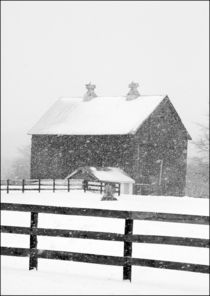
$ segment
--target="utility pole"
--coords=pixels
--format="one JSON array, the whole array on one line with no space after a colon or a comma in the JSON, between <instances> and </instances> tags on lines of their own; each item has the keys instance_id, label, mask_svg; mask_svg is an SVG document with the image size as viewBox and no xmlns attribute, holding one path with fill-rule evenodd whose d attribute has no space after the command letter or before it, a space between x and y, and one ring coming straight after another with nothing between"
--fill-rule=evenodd
<instances>
[{"instance_id":1,"label":"utility pole","mask_svg":"<svg viewBox=\"0 0 210 296\"><path fill-rule=\"evenodd\" d=\"M162 181L162 177L163 165L163 160L161 159L162 160L157 160L156 163L160 163L160 170L159 177L159 181L158 185L160 186Z\"/></svg>"}]
</instances>

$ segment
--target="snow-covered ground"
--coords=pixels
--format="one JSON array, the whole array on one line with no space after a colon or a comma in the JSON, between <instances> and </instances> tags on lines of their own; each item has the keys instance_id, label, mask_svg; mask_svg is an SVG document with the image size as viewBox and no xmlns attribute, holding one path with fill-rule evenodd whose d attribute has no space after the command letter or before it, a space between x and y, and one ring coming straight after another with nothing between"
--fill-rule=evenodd
<instances>
[{"instance_id":1,"label":"snow-covered ground","mask_svg":"<svg viewBox=\"0 0 210 296\"><path fill-rule=\"evenodd\" d=\"M6 295L13 294L46 294L66 294L70 295L75 294L104 294L115 295L123 294L184 295L200 295L208 295L209 289L209 275L190 272L159 269L136 266L132 267L132 282L122 281L122 267L55 260L38 259L38 271L28 271L28 258L2 256L1 266L2 270L2 294ZM101 201L101 195L97 193L79 191L65 192L27 192L23 193L19 192L2 193L1 201L6 202L36 204L75 207L84 207L125 210L146 211L202 215L209 215L209 200L186 197L135 196L120 195L117 201ZM38 227L112 232L124 233L124 220L120 219L44 214L39 214ZM133 243L133 257L195 263L209 265L209 250L205 248ZM59 250L97 254L123 256L123 242L104 241L84 239L45 237L38 236L38 248L42 249ZM143 221L134 221L134 234L148 234L204 238L209 238L209 227L204 225ZM30 226L30 213L2 211L1 225ZM29 247L29 236L25 235L3 234L1 236L2 246Z\"/></svg>"}]
</instances>

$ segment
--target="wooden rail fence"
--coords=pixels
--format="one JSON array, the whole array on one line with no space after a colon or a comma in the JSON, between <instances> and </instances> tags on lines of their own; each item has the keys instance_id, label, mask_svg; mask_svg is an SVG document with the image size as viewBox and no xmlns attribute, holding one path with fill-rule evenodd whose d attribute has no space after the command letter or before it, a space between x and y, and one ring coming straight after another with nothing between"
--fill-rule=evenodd
<instances>
[{"instance_id":1,"label":"wooden rail fence","mask_svg":"<svg viewBox=\"0 0 210 296\"><path fill-rule=\"evenodd\" d=\"M84 193L86 190L95 191L100 191L98 192L103 193L105 189L106 182L86 181L83 185ZM120 183L110 182L108 183L112 183L114 188L114 192L118 194L119 196L120 194L120 187L121 189Z\"/></svg>"},{"instance_id":2,"label":"wooden rail fence","mask_svg":"<svg viewBox=\"0 0 210 296\"><path fill-rule=\"evenodd\" d=\"M84 192L89 191L97 191L103 194L105 186L105 182L94 182L86 181L86 183L83 183L82 180L70 179L32 179L12 180L8 179L6 180L1 180L1 191L5 191L8 193L11 191L22 191L23 194L26 191L36 191L40 192L46 190L51 191L53 192L62 190L70 192L72 190L84 190ZM115 191L119 196L120 194L120 183L114 183Z\"/></svg>"},{"instance_id":3,"label":"wooden rail fence","mask_svg":"<svg viewBox=\"0 0 210 296\"><path fill-rule=\"evenodd\" d=\"M76 208L34 205L6 203L1 203L1 210L8 211L31 212L31 222L30 227L9 226L1 225L1 233L9 233L30 235L30 248L1 247L1 255L14 256L29 257L29 270L38 268L38 258L65 260L111 265L123 266L123 279L131 281L132 265L141 266L196 272L209 274L210 270L208 265L194 264L188 263L157 260L132 257L132 243L140 243L159 244L176 245L205 248L209 248L209 240L196 238L184 237L159 236L153 235L141 235L133 234L133 226L134 220L143 220L169 222L186 223L205 225L209 225L209 216L186 215L148 212L111 210L84 208ZM68 230L60 229L38 228L38 213L58 214L115 218L120 218L125 220L124 234L116 233L88 231ZM124 243L124 253L123 257L117 256L112 256L89 254L72 252L37 249L37 236L43 236L47 236L88 239L116 241L120 241Z\"/></svg>"}]
</instances>

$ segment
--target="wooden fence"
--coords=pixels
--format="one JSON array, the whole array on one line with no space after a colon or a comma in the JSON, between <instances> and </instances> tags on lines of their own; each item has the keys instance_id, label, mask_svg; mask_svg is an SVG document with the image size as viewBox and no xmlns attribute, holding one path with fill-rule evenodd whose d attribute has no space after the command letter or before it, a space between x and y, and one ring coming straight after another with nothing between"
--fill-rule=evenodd
<instances>
[{"instance_id":1,"label":"wooden fence","mask_svg":"<svg viewBox=\"0 0 210 296\"><path fill-rule=\"evenodd\" d=\"M167 192L164 184L161 185L157 184L153 184L139 183L135 183L134 186L134 194L139 195L165 195L165 192Z\"/></svg>"},{"instance_id":2,"label":"wooden fence","mask_svg":"<svg viewBox=\"0 0 210 296\"><path fill-rule=\"evenodd\" d=\"M83 185L84 193L86 190L93 191L100 191L98 192L102 193L104 192L106 183L105 182L85 181L87 182ZM108 182L112 184L114 188L114 192L118 194L119 196L121 192L120 187L121 189L120 183Z\"/></svg>"},{"instance_id":3,"label":"wooden fence","mask_svg":"<svg viewBox=\"0 0 210 296\"><path fill-rule=\"evenodd\" d=\"M134 220L143 220L167 222L187 223L205 225L209 224L209 216L186 215L148 212L111 210L84 208L76 208L62 207L5 203L1 203L1 210L10 211L31 212L31 223L30 227L5 226L1 225L1 232L6 233L21 234L30 235L30 248L1 247L1 255L14 256L29 257L29 270L38 268L38 258L66 260L81 262L123 266L123 280L131 280L132 265L187 271L203 273L209 273L209 265L196 264L158 260L138 258L132 258L132 243L141 243L158 244L177 245L193 247L209 248L209 240L196 238L147 235L141 235L133 234L133 224ZM85 231L42 228L38 228L38 213L87 216L125 219L125 223L124 234L103 232ZM124 257L89 254L72 252L37 249L37 235L45 236L49 236L70 238L93 239L99 240L120 241L124 243Z\"/></svg>"},{"instance_id":4,"label":"wooden fence","mask_svg":"<svg viewBox=\"0 0 210 296\"><path fill-rule=\"evenodd\" d=\"M62 190L70 192L72 190L78 190L78 189L86 191L98 191L103 194L105 186L105 182L94 182L86 181L85 187L82 180L70 179L32 179L12 180L8 179L6 180L1 180L1 191L5 191L8 193L11 191L22 191L23 193L26 191L36 191L40 192L46 190L54 192L56 191L60 191ZM115 193L119 194L120 196L120 183L113 183L115 188Z\"/></svg>"}]
</instances>

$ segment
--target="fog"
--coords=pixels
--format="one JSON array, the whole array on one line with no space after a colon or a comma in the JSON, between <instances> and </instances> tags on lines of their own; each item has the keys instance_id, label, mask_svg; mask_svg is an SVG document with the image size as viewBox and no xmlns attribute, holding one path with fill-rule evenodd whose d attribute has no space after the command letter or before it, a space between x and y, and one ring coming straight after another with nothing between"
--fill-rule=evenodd
<instances>
[{"instance_id":1,"label":"fog","mask_svg":"<svg viewBox=\"0 0 210 296\"><path fill-rule=\"evenodd\" d=\"M197 123L203 123L207 120L206 116L209 104L209 91L208 87L209 79L209 3L204 1L173 1L169 2L107 1L98 2L94 1L26 1L2 1L2 66L1 135L2 145L1 152L3 161L8 161L16 156L18 147L30 144L30 137L27 133L49 107L60 97L82 96L86 91L84 85L90 81L96 84L96 92L98 96L117 96L126 95L128 91L128 84L133 80L139 83L140 94L152 95L167 94L172 102L193 139L199 137L200 129ZM192 146L189 146L189 156L193 153Z\"/></svg>"}]
</instances>

